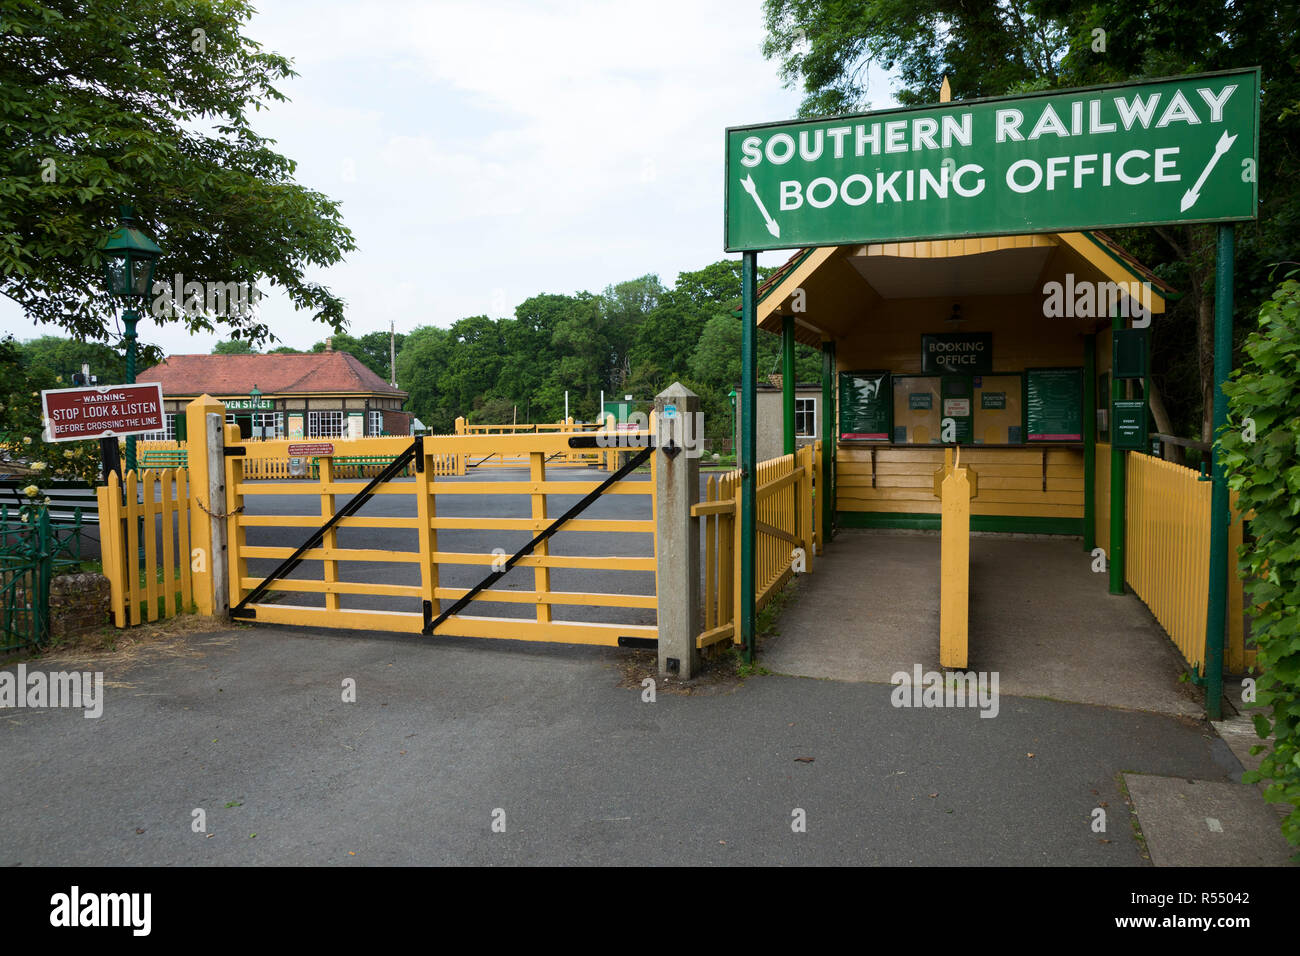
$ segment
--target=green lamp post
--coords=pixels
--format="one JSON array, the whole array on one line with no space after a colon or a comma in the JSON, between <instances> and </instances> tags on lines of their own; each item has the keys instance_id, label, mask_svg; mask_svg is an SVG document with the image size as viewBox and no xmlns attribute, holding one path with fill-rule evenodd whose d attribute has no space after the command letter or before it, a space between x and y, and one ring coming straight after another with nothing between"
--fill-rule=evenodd
<instances>
[{"instance_id":1,"label":"green lamp post","mask_svg":"<svg viewBox=\"0 0 1300 956\"><path fill-rule=\"evenodd\" d=\"M255 384L250 390L250 434L257 438L262 438L265 436L257 432L253 425L260 410L260 406L262 393Z\"/></svg>"},{"instance_id":2,"label":"green lamp post","mask_svg":"<svg viewBox=\"0 0 1300 956\"><path fill-rule=\"evenodd\" d=\"M127 205L119 207L120 223L109 235L101 248L105 261L105 272L109 293L122 298L127 307L123 313L127 385L135 382L137 345L136 327L140 316L135 307L151 293L155 265L163 250L137 227L133 209ZM126 469L130 471L136 469L135 436L127 436Z\"/></svg>"}]
</instances>

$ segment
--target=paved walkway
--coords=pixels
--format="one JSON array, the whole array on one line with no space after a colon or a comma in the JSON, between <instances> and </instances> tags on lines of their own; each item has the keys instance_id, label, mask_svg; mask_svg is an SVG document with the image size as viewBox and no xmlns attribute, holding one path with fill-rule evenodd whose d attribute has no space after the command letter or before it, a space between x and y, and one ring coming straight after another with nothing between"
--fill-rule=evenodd
<instances>
[{"instance_id":1,"label":"paved walkway","mask_svg":"<svg viewBox=\"0 0 1300 956\"><path fill-rule=\"evenodd\" d=\"M1135 595L1109 596L1105 574L1091 572L1091 558L1076 538L976 535L971 540L970 670L999 672L1001 693L1190 716L1203 714L1199 692L1178 680L1185 669L1180 656L1142 602ZM777 626L779 634L760 649L764 666L782 674L887 683L897 671L938 670L939 536L935 533L900 533L848 530L839 533L812 573L800 579L797 597L784 611Z\"/></svg>"}]
</instances>

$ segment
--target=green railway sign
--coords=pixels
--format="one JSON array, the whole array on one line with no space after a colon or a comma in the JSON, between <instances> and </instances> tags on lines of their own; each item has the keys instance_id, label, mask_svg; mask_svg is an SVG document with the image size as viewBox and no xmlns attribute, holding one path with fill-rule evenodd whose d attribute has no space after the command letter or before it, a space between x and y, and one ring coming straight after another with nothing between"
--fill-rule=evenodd
<instances>
[{"instance_id":1,"label":"green railway sign","mask_svg":"<svg viewBox=\"0 0 1300 956\"><path fill-rule=\"evenodd\" d=\"M1257 218L1258 68L1097 87L812 120L729 128L726 132L725 249L743 251L868 242L1063 231L1171 223L1240 221Z\"/></svg>"}]
</instances>

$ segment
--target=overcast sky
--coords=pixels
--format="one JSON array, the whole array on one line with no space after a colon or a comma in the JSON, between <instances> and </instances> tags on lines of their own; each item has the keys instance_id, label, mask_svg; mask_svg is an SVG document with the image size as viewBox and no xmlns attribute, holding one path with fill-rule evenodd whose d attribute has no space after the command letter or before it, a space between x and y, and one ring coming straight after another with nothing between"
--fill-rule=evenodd
<instances>
[{"instance_id":1,"label":"overcast sky","mask_svg":"<svg viewBox=\"0 0 1300 956\"><path fill-rule=\"evenodd\" d=\"M519 302L540 292L599 291L609 284L653 272L670 285L678 274L722 259L724 127L792 117L799 97L779 83L776 64L762 58L762 0L662 0L658 3L471 0L464 2L377 2L373 0L263 0L246 34L293 61L300 76L280 87L291 101L254 115L255 128L298 164L297 181L338 200L359 247L345 262L307 276L345 297L351 333L449 324L468 315L509 316ZM274 291L262 303L263 315L283 343L305 349L328 333ZM168 353L208 352L220 336L191 336L176 325L159 327L146 317L139 334ZM23 339L55 330L34 328L8 300L0 300L0 329ZM873 72L872 109L896 105L885 77ZM767 253L763 264L782 262L787 253Z\"/></svg>"}]
</instances>

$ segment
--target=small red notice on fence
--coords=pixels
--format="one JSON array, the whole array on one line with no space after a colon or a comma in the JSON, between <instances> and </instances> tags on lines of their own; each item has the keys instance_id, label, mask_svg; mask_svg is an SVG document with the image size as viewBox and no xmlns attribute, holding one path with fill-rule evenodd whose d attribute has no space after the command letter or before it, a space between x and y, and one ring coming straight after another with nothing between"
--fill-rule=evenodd
<instances>
[{"instance_id":1,"label":"small red notice on fence","mask_svg":"<svg viewBox=\"0 0 1300 956\"><path fill-rule=\"evenodd\" d=\"M309 443L307 444L291 444L288 448L288 456L293 457L310 457L333 456L335 446L331 443Z\"/></svg>"},{"instance_id":2,"label":"small red notice on fence","mask_svg":"<svg viewBox=\"0 0 1300 956\"><path fill-rule=\"evenodd\" d=\"M46 424L45 440L53 442L95 439L158 432L164 429L161 385L157 383L100 386L42 391L43 414Z\"/></svg>"}]
</instances>

